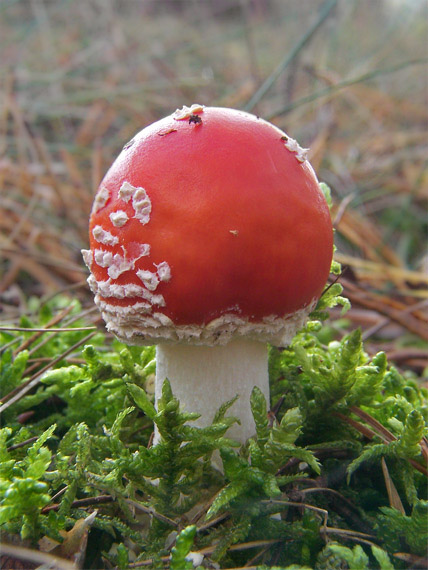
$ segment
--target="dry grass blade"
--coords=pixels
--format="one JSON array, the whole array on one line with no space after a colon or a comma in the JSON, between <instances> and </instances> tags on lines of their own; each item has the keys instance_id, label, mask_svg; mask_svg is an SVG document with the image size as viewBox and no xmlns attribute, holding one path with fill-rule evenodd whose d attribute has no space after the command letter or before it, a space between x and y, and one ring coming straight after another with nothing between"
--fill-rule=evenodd
<instances>
[{"instance_id":1,"label":"dry grass blade","mask_svg":"<svg viewBox=\"0 0 428 570\"><path fill-rule=\"evenodd\" d=\"M385 442L389 443L398 439L386 428L377 420L367 413L356 406L351 406L350 411L359 417L370 425L382 438Z\"/></svg>"},{"instance_id":2,"label":"dry grass blade","mask_svg":"<svg viewBox=\"0 0 428 570\"><path fill-rule=\"evenodd\" d=\"M272 113L267 117L271 120L289 112L303 105L313 102L317 100L331 97L341 90L378 77L384 75L393 74L409 67L426 65L428 62L427 58L421 58L401 62L388 68L374 70L352 78L346 79L326 88L320 90L305 96L296 101L285 106L275 112Z\"/></svg>"},{"instance_id":3,"label":"dry grass blade","mask_svg":"<svg viewBox=\"0 0 428 570\"><path fill-rule=\"evenodd\" d=\"M358 258L346 254L336 253L335 258L342 264L360 270L365 270L364 277L367 278L372 275L373 280L389 280L402 287L404 284L409 283L416 285L428 287L428 276L426 273L405 269L405 268L374 261ZM428 291L423 289L422 294L428 298Z\"/></svg>"},{"instance_id":4,"label":"dry grass blade","mask_svg":"<svg viewBox=\"0 0 428 570\"><path fill-rule=\"evenodd\" d=\"M61 361L96 334L94 331L65 351L38 372L32 377L2 398L3 403L0 407L0 413L2 412L18 401L39 383L42 375L57 363Z\"/></svg>"},{"instance_id":5,"label":"dry grass blade","mask_svg":"<svg viewBox=\"0 0 428 570\"><path fill-rule=\"evenodd\" d=\"M178 523L168 517L157 512L152 508L147 507L136 501L129 499L125 501L131 506L137 510L154 517L160 521L169 525L173 527L178 527Z\"/></svg>"},{"instance_id":6,"label":"dry grass blade","mask_svg":"<svg viewBox=\"0 0 428 570\"><path fill-rule=\"evenodd\" d=\"M14 352L14 356L23 350L27 348L34 342L43 334L44 330L39 329L35 331L34 330L34 334L23 342ZM47 323L45 328L48 329L52 326L52 327L62 321L64 317L68 315L71 311L73 307L70 305L53 318ZM23 329L16 328L8 330L20 330L24 333ZM0 330L7 330L6 328L0 328Z\"/></svg>"},{"instance_id":7,"label":"dry grass blade","mask_svg":"<svg viewBox=\"0 0 428 570\"><path fill-rule=\"evenodd\" d=\"M229 513L223 513L212 519L198 526L198 531L201 532L206 530L214 526L215 526L229 517ZM192 519L191 524L196 524L201 517L205 515L210 505L208 505Z\"/></svg>"},{"instance_id":8,"label":"dry grass blade","mask_svg":"<svg viewBox=\"0 0 428 570\"><path fill-rule=\"evenodd\" d=\"M320 9L320 14L315 22L306 31L292 49L284 58L273 72L251 98L249 102L245 106L245 110L251 111L266 94L284 71L297 56L312 38L326 20L337 3L337 0L327 0Z\"/></svg>"},{"instance_id":9,"label":"dry grass blade","mask_svg":"<svg viewBox=\"0 0 428 570\"><path fill-rule=\"evenodd\" d=\"M9 452L23 447L32 443L38 439L38 436L34 436L24 441L14 445L8 447L7 450Z\"/></svg>"},{"instance_id":10,"label":"dry grass blade","mask_svg":"<svg viewBox=\"0 0 428 570\"><path fill-rule=\"evenodd\" d=\"M369 439L373 439L377 434L372 430L362 424L351 418L339 412L333 412L334 415L339 418L353 427L363 435Z\"/></svg>"},{"instance_id":11,"label":"dry grass blade","mask_svg":"<svg viewBox=\"0 0 428 570\"><path fill-rule=\"evenodd\" d=\"M428 567L428 558L421 557L407 553L403 553L394 553L394 557L405 562L405 563L409 565L409 568L415 570L426 570Z\"/></svg>"},{"instance_id":12,"label":"dry grass blade","mask_svg":"<svg viewBox=\"0 0 428 570\"><path fill-rule=\"evenodd\" d=\"M270 499L265 501L260 502L270 505L276 505L284 507L290 506L297 507L310 510L319 514L322 516L323 524L323 529L327 527L328 515L329 514L327 510L319 507L302 502L290 501L286 500L274 499Z\"/></svg>"},{"instance_id":13,"label":"dry grass blade","mask_svg":"<svg viewBox=\"0 0 428 570\"><path fill-rule=\"evenodd\" d=\"M391 507L396 509L400 512L405 515L406 513L400 497L396 488L390 476L388 468L385 460L382 456L381 462L383 474L388 495L389 501Z\"/></svg>"},{"instance_id":14,"label":"dry grass blade","mask_svg":"<svg viewBox=\"0 0 428 570\"><path fill-rule=\"evenodd\" d=\"M0 331L19 332L32 332L32 331L43 334L44 333L50 333L73 332L95 330L97 327L80 327L66 328L68 327L60 328L41 328L33 327L35 328L15 327L10 327L0 326ZM29 344L32 344L36 338L33 338ZM20 346L19 351L23 350Z\"/></svg>"},{"instance_id":15,"label":"dry grass blade","mask_svg":"<svg viewBox=\"0 0 428 570\"><path fill-rule=\"evenodd\" d=\"M29 567L24 563L33 563L38 566L42 566L51 570L76 570L76 565L65 559L35 550L17 546L13 546L8 544L2 543L0 546L1 557L5 556L10 557L9 559L13 566L5 566L6 561L2 561L2 568L16 569L20 568L24 570Z\"/></svg>"},{"instance_id":16,"label":"dry grass blade","mask_svg":"<svg viewBox=\"0 0 428 570\"><path fill-rule=\"evenodd\" d=\"M110 495L99 495L99 496L76 500L72 502L71 507L74 508L80 508L93 507L91 506L102 504L114 502L114 497ZM41 512L46 513L50 511L56 511L60 508L60 504L52 504L46 506L42 508ZM65 492L65 488L62 492Z\"/></svg>"},{"instance_id":17,"label":"dry grass blade","mask_svg":"<svg viewBox=\"0 0 428 570\"><path fill-rule=\"evenodd\" d=\"M236 544L229 547L228 551L232 552L243 551L255 548L270 546L282 542L282 539L277 539L273 540L261 540L244 543ZM142 567L149 566L155 562L151 559L138 562L130 563L128 568L138 568ZM204 556L209 556L214 553L215 549L215 545L211 547L207 547L193 553L198 554ZM169 562L170 558L168 555L161 557L162 562Z\"/></svg>"},{"instance_id":18,"label":"dry grass blade","mask_svg":"<svg viewBox=\"0 0 428 570\"><path fill-rule=\"evenodd\" d=\"M335 416L339 417L343 421L347 423L359 431L363 435L369 439L373 439L376 435L380 436L383 442L387 444L397 440L397 438L379 422L374 418L356 406L353 406L349 409L355 414L368 423L376 431L373 431L363 424L360 423L345 415L338 412L333 412ZM414 460L410 458L409 462L416 470L428 477L428 468ZM422 454L426 462L426 454L422 451L426 443L423 438L421 441L421 448Z\"/></svg>"},{"instance_id":19,"label":"dry grass blade","mask_svg":"<svg viewBox=\"0 0 428 570\"><path fill-rule=\"evenodd\" d=\"M372 292L357 285L346 279L342 278L341 281L345 288L345 293L354 305L364 307L376 311L385 316L389 319L399 324L405 329L428 341L428 331L426 319L421 316L418 312L414 314L410 313L406 305L393 299L388 298L384 295L380 295Z\"/></svg>"}]
</instances>

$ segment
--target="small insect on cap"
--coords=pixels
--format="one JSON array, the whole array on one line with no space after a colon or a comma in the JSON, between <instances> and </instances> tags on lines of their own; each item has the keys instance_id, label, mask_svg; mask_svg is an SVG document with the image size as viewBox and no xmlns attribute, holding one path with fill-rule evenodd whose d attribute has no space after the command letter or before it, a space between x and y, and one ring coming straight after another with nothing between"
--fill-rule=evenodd
<instances>
[{"instance_id":1,"label":"small insect on cap","mask_svg":"<svg viewBox=\"0 0 428 570\"><path fill-rule=\"evenodd\" d=\"M193 105L184 108L142 130L126 145L104 178L95 198L90 221L90 249L82 253L91 272L89 283L109 330L127 343L185 342L195 344L223 344L235 337L247 337L280 345L286 344L301 326L319 298L328 276L332 257L333 235L329 210L304 149L275 126L253 115L236 110Z\"/></svg>"}]
</instances>

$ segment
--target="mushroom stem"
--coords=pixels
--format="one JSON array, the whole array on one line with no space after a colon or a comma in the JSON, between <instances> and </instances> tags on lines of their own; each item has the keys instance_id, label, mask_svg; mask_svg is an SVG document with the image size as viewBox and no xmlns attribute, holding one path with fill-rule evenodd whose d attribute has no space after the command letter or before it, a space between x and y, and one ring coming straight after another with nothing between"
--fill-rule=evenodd
<instances>
[{"instance_id":1,"label":"mushroom stem","mask_svg":"<svg viewBox=\"0 0 428 570\"><path fill-rule=\"evenodd\" d=\"M178 398L183 409L189 412L197 412L202 416L192 424L201 427L209 425L220 406L238 394L239 398L229 410L229 414L239 418L240 424L233 424L226 435L242 443L255 433L255 426L250 406L250 396L254 386L258 386L269 404L268 356L266 343L250 340L234 340L225 345L211 346L200 346L165 344L157 344L157 366L155 390L156 404L161 395L162 385L165 379L169 378L174 396ZM155 434L155 444L159 435Z\"/></svg>"}]
</instances>

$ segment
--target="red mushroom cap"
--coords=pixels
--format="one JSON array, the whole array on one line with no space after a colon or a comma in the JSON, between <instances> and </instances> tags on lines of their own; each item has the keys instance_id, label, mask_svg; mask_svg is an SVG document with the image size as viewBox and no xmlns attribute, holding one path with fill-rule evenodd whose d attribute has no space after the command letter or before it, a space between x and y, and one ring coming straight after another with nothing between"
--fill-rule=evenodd
<instances>
[{"instance_id":1,"label":"red mushroom cap","mask_svg":"<svg viewBox=\"0 0 428 570\"><path fill-rule=\"evenodd\" d=\"M104 178L96 195L90 221L90 249L83 254L91 272L89 283L109 329L126 342L142 344L164 341L183 341L212 344L226 342L234 336L246 336L283 345L303 322L321 294L329 273L333 248L333 232L329 211L314 172L298 144L273 125L248 113L224 108L194 106L182 109L142 130L124 148Z\"/></svg>"}]
</instances>

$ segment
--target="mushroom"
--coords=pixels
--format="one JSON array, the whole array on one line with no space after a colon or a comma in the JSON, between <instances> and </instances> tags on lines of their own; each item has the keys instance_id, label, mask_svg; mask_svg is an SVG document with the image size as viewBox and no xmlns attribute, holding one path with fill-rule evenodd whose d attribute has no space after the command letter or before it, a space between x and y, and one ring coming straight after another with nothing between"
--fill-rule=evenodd
<instances>
[{"instance_id":1,"label":"mushroom","mask_svg":"<svg viewBox=\"0 0 428 570\"><path fill-rule=\"evenodd\" d=\"M238 110L191 105L141 130L124 148L105 176L95 197L90 220L90 249L82 252L91 273L88 281L109 331L128 344L157 345L156 402L165 378L169 379L174 393L186 410L200 413L199 425L208 425L221 404L239 394L230 411L242 422L233 426L228 434L243 443L255 430L249 402L253 387L258 386L269 402L268 354L267 343L285 347L304 324L322 292L329 273L333 248L333 233L329 210L314 172L306 158L306 151L277 127L253 115Z\"/></svg>"}]
</instances>

